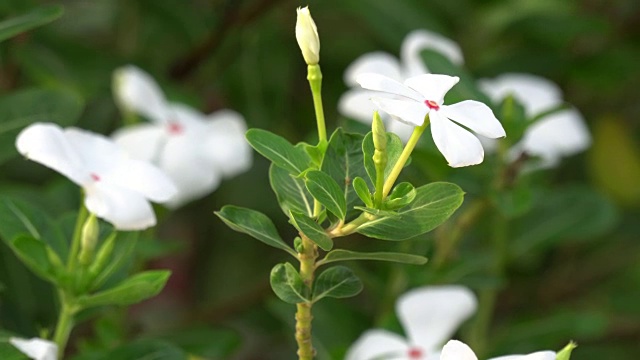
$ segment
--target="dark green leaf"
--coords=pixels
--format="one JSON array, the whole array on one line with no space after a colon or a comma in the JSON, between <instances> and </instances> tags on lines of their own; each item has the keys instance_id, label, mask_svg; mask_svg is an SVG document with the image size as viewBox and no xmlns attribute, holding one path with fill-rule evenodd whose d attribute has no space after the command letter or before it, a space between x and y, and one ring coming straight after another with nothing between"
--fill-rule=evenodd
<instances>
[{"instance_id":1,"label":"dark green leaf","mask_svg":"<svg viewBox=\"0 0 640 360\"><path fill-rule=\"evenodd\" d=\"M356 177L353 181L353 186L356 193L362 202L368 207L372 208L374 204L373 203L370 191L368 186L365 180L360 177Z\"/></svg>"},{"instance_id":2,"label":"dark green leaf","mask_svg":"<svg viewBox=\"0 0 640 360\"><path fill-rule=\"evenodd\" d=\"M329 211L342 220L344 220L346 215L346 201L344 191L335 181L332 177L320 171L310 171L305 174L306 182L306 187L316 200L317 200Z\"/></svg>"},{"instance_id":3,"label":"dark green leaf","mask_svg":"<svg viewBox=\"0 0 640 360\"><path fill-rule=\"evenodd\" d=\"M343 298L351 297L356 295L362 290L363 285L359 278L348 268L344 266L335 266L321 273L314 282L313 297L313 301L316 302L324 297Z\"/></svg>"},{"instance_id":4,"label":"dark green leaf","mask_svg":"<svg viewBox=\"0 0 640 360\"><path fill-rule=\"evenodd\" d=\"M272 221L265 215L257 211L245 208L227 205L223 207L220 211L214 213L219 217L233 230L247 234L261 241L266 244L285 251L295 256L297 255L293 249L284 242L278 233L276 228Z\"/></svg>"},{"instance_id":5,"label":"dark green leaf","mask_svg":"<svg viewBox=\"0 0 640 360\"><path fill-rule=\"evenodd\" d=\"M400 138L396 134L388 132L386 133L387 141L387 145L386 149L387 155L387 164L385 168L384 177L386 179L403 151L404 146ZM373 136L370 131L364 138L362 145L362 150L364 157L364 164L367 173L372 183L375 183L376 173L375 165L373 159L374 152L375 150L373 142ZM406 165L408 165L408 161Z\"/></svg>"},{"instance_id":6,"label":"dark green leaf","mask_svg":"<svg viewBox=\"0 0 640 360\"><path fill-rule=\"evenodd\" d=\"M147 271L134 275L112 288L87 296L83 296L78 299L78 304L85 308L109 305L129 305L137 303L157 295L164 287L171 273L170 271L162 270L155 270L153 271Z\"/></svg>"},{"instance_id":7,"label":"dark green leaf","mask_svg":"<svg viewBox=\"0 0 640 360\"><path fill-rule=\"evenodd\" d=\"M292 304L307 302L306 287L300 275L294 267L289 263L282 263L276 265L271 272L270 280L271 286L274 292L279 298L285 302Z\"/></svg>"},{"instance_id":8,"label":"dark green leaf","mask_svg":"<svg viewBox=\"0 0 640 360\"><path fill-rule=\"evenodd\" d=\"M0 42L26 31L46 24L55 20L63 14L63 7L59 5L49 5L37 8L23 15L5 20L0 22Z\"/></svg>"},{"instance_id":9,"label":"dark green leaf","mask_svg":"<svg viewBox=\"0 0 640 360\"><path fill-rule=\"evenodd\" d=\"M286 170L274 164L271 164L269 174L271 186L277 198L279 204L284 213L288 216L290 211L294 211L306 214L311 217L313 213L313 197L308 193L303 179L293 176Z\"/></svg>"},{"instance_id":10,"label":"dark green leaf","mask_svg":"<svg viewBox=\"0 0 640 360\"><path fill-rule=\"evenodd\" d=\"M304 149L294 146L282 137L265 130L259 129L249 129L246 134L246 138L250 144L256 151L275 164L290 172L291 174L298 175L309 168L311 161L310 157Z\"/></svg>"},{"instance_id":11,"label":"dark green leaf","mask_svg":"<svg viewBox=\"0 0 640 360\"><path fill-rule=\"evenodd\" d=\"M189 360L191 357L181 349L168 342L154 339L141 339L124 345L110 351L103 356L97 359L102 360L117 359L122 360Z\"/></svg>"},{"instance_id":12,"label":"dark green leaf","mask_svg":"<svg viewBox=\"0 0 640 360\"><path fill-rule=\"evenodd\" d=\"M329 251L333 246L333 242L331 239L320 225L316 223L313 219L303 214L291 211L290 217L294 226L307 237L312 241L318 245L322 250Z\"/></svg>"},{"instance_id":13,"label":"dark green leaf","mask_svg":"<svg viewBox=\"0 0 640 360\"><path fill-rule=\"evenodd\" d=\"M358 227L357 232L370 237L386 240L405 240L426 233L446 221L462 203L464 193L457 185L443 182L436 182L417 188L416 198L410 205L399 210L396 216L383 216L368 222Z\"/></svg>"},{"instance_id":14,"label":"dark green leaf","mask_svg":"<svg viewBox=\"0 0 640 360\"><path fill-rule=\"evenodd\" d=\"M394 262L417 265L425 264L428 261L426 257L410 254L386 252L379 252L365 253L339 249L328 252L321 262L325 264L338 261L359 260L373 260Z\"/></svg>"},{"instance_id":15,"label":"dark green leaf","mask_svg":"<svg viewBox=\"0 0 640 360\"><path fill-rule=\"evenodd\" d=\"M11 246L15 253L30 270L43 279L55 283L57 278L57 273L59 270L56 265L59 265L59 258L55 266L50 260L50 256L58 256L53 254L52 250L48 248L46 244L39 240L33 237L24 235L20 235L11 242Z\"/></svg>"}]
</instances>

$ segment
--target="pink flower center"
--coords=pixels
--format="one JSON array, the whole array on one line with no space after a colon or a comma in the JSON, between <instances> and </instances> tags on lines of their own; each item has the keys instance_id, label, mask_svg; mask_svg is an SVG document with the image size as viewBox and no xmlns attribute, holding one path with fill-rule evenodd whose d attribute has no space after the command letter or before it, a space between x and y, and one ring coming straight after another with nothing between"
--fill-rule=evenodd
<instances>
[{"instance_id":1,"label":"pink flower center","mask_svg":"<svg viewBox=\"0 0 640 360\"><path fill-rule=\"evenodd\" d=\"M410 348L408 352L408 357L413 360L419 360L423 359L423 353L421 349L417 348Z\"/></svg>"},{"instance_id":2,"label":"pink flower center","mask_svg":"<svg viewBox=\"0 0 640 360\"><path fill-rule=\"evenodd\" d=\"M91 173L90 176L93 181L97 182L101 180L100 176L94 173Z\"/></svg>"},{"instance_id":3,"label":"pink flower center","mask_svg":"<svg viewBox=\"0 0 640 360\"><path fill-rule=\"evenodd\" d=\"M172 122L174 121L170 122L169 123L167 127L168 132L172 135L178 135L183 133L184 129L182 125L176 122Z\"/></svg>"},{"instance_id":4,"label":"pink flower center","mask_svg":"<svg viewBox=\"0 0 640 360\"><path fill-rule=\"evenodd\" d=\"M429 100L425 100L424 102L426 106L430 108L431 109L435 110L439 110L439 106L435 101Z\"/></svg>"}]
</instances>

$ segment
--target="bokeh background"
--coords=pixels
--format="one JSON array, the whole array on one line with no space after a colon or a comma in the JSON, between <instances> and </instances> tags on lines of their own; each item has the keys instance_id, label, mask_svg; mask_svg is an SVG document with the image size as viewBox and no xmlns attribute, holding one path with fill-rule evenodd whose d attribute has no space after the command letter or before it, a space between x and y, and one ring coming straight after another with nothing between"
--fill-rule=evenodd
<instances>
[{"instance_id":1,"label":"bokeh background","mask_svg":"<svg viewBox=\"0 0 640 360\"><path fill-rule=\"evenodd\" d=\"M640 354L640 127L640 2L633 0L355 0L302 2L285 0L117 0L61 1L1 0L0 19L18 15L42 4L64 4L66 14L55 22L0 44L0 96L31 87L57 88L73 92L84 105L77 125L107 135L124 124L112 97L112 70L133 63L154 75L170 99L187 103L207 113L227 107L243 113L249 126L267 129L294 141L314 140L315 123L304 63L294 38L295 7L309 5L320 32L324 103L329 127L360 128L337 114L337 101L346 89L342 77L345 68L362 53L381 50L397 55L404 35L422 27L442 34L459 43L465 56L465 73L478 79L508 72L526 72L550 78L562 88L566 100L583 112L594 140L587 152L564 160L558 168L535 173L527 182L533 188L530 212L514 217L510 234L513 247L505 274L498 276L487 271L492 260L487 233L491 219L481 217L463 238L453 259L444 267L359 263L351 265L365 282L365 291L353 299L320 303L314 313L316 344L321 359L340 359L350 344L365 330L377 325L401 332L393 311L395 297L411 287L439 283L460 283L479 291L492 287L500 290L484 356L560 348L572 339L579 343L574 359L637 359ZM280 302L269 288L268 273L285 256L225 227L212 212L229 203L264 211L274 220L284 238L295 237L269 188L267 161L257 155L252 170L222 184L213 194L171 213L158 207L161 225L141 243L135 267L170 268L175 272L165 291L155 299L128 310L104 309L83 315L86 320L73 332L73 351L90 360L92 351L120 346L134 340L139 348L163 349L163 359L183 359L186 352L213 359L293 359L293 307ZM25 269L4 244L0 245L0 328L28 336L53 325L56 307L52 289ZM41 205L52 217L76 211L79 199L76 187L58 174L18 157L11 148L15 135L5 132L0 134L4 155L0 164L0 193ZM491 171L491 158L474 170L451 171L426 139L407 176L417 184L435 180L458 181L471 199L483 191L473 180ZM431 257L434 253L433 234L398 245L351 238L343 246L363 250L383 249L412 251ZM469 323L457 334L464 339ZM0 114L0 127L8 116Z\"/></svg>"}]
</instances>

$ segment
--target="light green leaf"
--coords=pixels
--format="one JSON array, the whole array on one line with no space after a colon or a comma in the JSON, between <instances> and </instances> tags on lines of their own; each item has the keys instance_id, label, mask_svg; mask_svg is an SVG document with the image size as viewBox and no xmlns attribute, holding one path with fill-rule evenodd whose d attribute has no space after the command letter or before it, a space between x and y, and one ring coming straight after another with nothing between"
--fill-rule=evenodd
<instances>
[{"instance_id":1,"label":"light green leaf","mask_svg":"<svg viewBox=\"0 0 640 360\"><path fill-rule=\"evenodd\" d=\"M33 237L25 235L21 235L12 240L11 247L20 260L32 271L38 276L43 279L56 284L57 278L57 272L61 270L53 265L49 258L55 254L44 242L43 242ZM54 258L58 258L56 254Z\"/></svg>"},{"instance_id":2,"label":"light green leaf","mask_svg":"<svg viewBox=\"0 0 640 360\"><path fill-rule=\"evenodd\" d=\"M259 129L249 129L246 134L246 138L249 143L256 151L275 164L290 172L291 174L298 175L309 168L312 160L304 149L294 146L282 137L265 130Z\"/></svg>"},{"instance_id":3,"label":"light green leaf","mask_svg":"<svg viewBox=\"0 0 640 360\"><path fill-rule=\"evenodd\" d=\"M294 176L282 168L272 163L269 172L270 183L273 190L276 195L279 204L284 213L288 216L290 211L294 211L306 214L311 217L313 213L313 198L307 190L303 179Z\"/></svg>"},{"instance_id":4,"label":"light green leaf","mask_svg":"<svg viewBox=\"0 0 640 360\"><path fill-rule=\"evenodd\" d=\"M396 215L379 217L360 226L356 231L362 234L373 238L398 241L408 239L430 231L447 220L462 203L464 193L456 184L441 182L436 182L417 188L415 200L409 205L399 210Z\"/></svg>"},{"instance_id":5,"label":"light green leaf","mask_svg":"<svg viewBox=\"0 0 640 360\"><path fill-rule=\"evenodd\" d=\"M367 207L373 208L373 203L370 191L368 186L365 180L360 177L356 177L353 181L353 187L356 193L360 199L365 205Z\"/></svg>"},{"instance_id":6,"label":"light green leaf","mask_svg":"<svg viewBox=\"0 0 640 360\"><path fill-rule=\"evenodd\" d=\"M424 264L428 261L426 257L411 254L387 252L376 252L366 253L340 249L329 251L321 261L322 264L340 261L357 260L371 260L395 262L407 264L418 265Z\"/></svg>"},{"instance_id":7,"label":"light green leaf","mask_svg":"<svg viewBox=\"0 0 640 360\"><path fill-rule=\"evenodd\" d=\"M307 188L312 195L316 199L329 211L339 218L340 220L344 220L346 216L346 201L344 191L335 181L332 177L320 171L310 171L305 174L306 181L305 183Z\"/></svg>"},{"instance_id":8,"label":"light green leaf","mask_svg":"<svg viewBox=\"0 0 640 360\"><path fill-rule=\"evenodd\" d=\"M411 203L416 197L417 193L413 185L407 182L403 182L395 186L384 203L382 208L389 210L394 210L399 209Z\"/></svg>"},{"instance_id":9,"label":"light green leaf","mask_svg":"<svg viewBox=\"0 0 640 360\"><path fill-rule=\"evenodd\" d=\"M328 251L333 247L333 242L331 239L320 225L316 223L313 219L303 214L291 211L290 214L290 218L294 226L307 237L316 244L323 250Z\"/></svg>"},{"instance_id":10,"label":"light green leaf","mask_svg":"<svg viewBox=\"0 0 640 360\"><path fill-rule=\"evenodd\" d=\"M400 138L395 133L386 132L387 144L386 150L387 154L387 164L385 168L384 176L385 181L401 154L404 146ZM369 132L364 138L362 145L362 150L364 158L364 164L367 173L372 182L375 183L376 173L375 164L373 160L374 151L375 151L372 132Z\"/></svg>"},{"instance_id":11,"label":"light green leaf","mask_svg":"<svg viewBox=\"0 0 640 360\"><path fill-rule=\"evenodd\" d=\"M0 22L0 42L1 42L25 31L44 25L53 21L63 15L63 7L59 5L47 5L49 6L44 6L34 9L23 15L5 20Z\"/></svg>"},{"instance_id":12,"label":"light green leaf","mask_svg":"<svg viewBox=\"0 0 640 360\"><path fill-rule=\"evenodd\" d=\"M15 140L19 132L25 127L35 122L53 122L63 126L68 126L74 124L81 113L83 106L83 101L77 94L68 90L56 89L41 89L34 88L14 92L0 98L0 164L18 155L15 145Z\"/></svg>"},{"instance_id":13,"label":"light green leaf","mask_svg":"<svg viewBox=\"0 0 640 360\"><path fill-rule=\"evenodd\" d=\"M228 205L223 207L220 211L214 213L222 220L233 230L247 234L268 245L285 251L297 257L297 255L293 249L284 242L278 233L276 228L272 221L265 215L257 211L245 208Z\"/></svg>"},{"instance_id":14,"label":"light green leaf","mask_svg":"<svg viewBox=\"0 0 640 360\"><path fill-rule=\"evenodd\" d=\"M306 291L307 293L306 287L300 275L294 267L289 263L282 263L277 265L271 270L270 280L271 286L275 294L282 300L287 303L294 304L308 302Z\"/></svg>"},{"instance_id":15,"label":"light green leaf","mask_svg":"<svg viewBox=\"0 0 640 360\"><path fill-rule=\"evenodd\" d=\"M152 271L147 271L134 275L112 288L87 296L78 297L78 305L84 308L109 305L129 305L137 303L157 295L164 287L171 273L170 271L164 270L156 270Z\"/></svg>"},{"instance_id":16,"label":"light green leaf","mask_svg":"<svg viewBox=\"0 0 640 360\"><path fill-rule=\"evenodd\" d=\"M344 298L355 296L362 290L363 285L359 278L348 268L344 266L337 266L329 269L320 274L314 282L313 296L312 298L314 303L325 297Z\"/></svg>"}]
</instances>

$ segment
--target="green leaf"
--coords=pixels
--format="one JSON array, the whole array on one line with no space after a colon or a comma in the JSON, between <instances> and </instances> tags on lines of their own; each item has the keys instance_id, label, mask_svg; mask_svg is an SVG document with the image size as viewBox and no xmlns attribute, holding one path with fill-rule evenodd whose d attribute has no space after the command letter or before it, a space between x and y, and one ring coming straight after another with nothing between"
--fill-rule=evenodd
<instances>
[{"instance_id":1,"label":"green leaf","mask_svg":"<svg viewBox=\"0 0 640 360\"><path fill-rule=\"evenodd\" d=\"M415 200L411 204L399 210L395 216L383 216L361 225L356 231L362 234L373 238L398 241L408 239L430 231L447 220L462 203L464 193L456 184L441 182L436 182L417 188Z\"/></svg>"},{"instance_id":2,"label":"green leaf","mask_svg":"<svg viewBox=\"0 0 640 360\"><path fill-rule=\"evenodd\" d=\"M344 266L337 266L329 269L320 274L314 282L313 296L312 298L314 303L325 297L344 298L355 296L363 289L363 285L359 278L348 268Z\"/></svg>"},{"instance_id":3,"label":"green leaf","mask_svg":"<svg viewBox=\"0 0 640 360\"><path fill-rule=\"evenodd\" d=\"M270 183L273 190L276 195L279 204L284 213L288 216L290 211L294 211L306 214L311 217L313 213L313 198L307 190L303 179L293 176L286 170L272 163L269 172Z\"/></svg>"},{"instance_id":4,"label":"green leaf","mask_svg":"<svg viewBox=\"0 0 640 360\"><path fill-rule=\"evenodd\" d=\"M128 305L135 304L152 297L156 296L164 287L171 273L170 271L164 270L154 270L152 271L147 271L134 275L112 288L91 295L78 298L78 305L84 308L109 305Z\"/></svg>"},{"instance_id":5,"label":"green leaf","mask_svg":"<svg viewBox=\"0 0 640 360\"><path fill-rule=\"evenodd\" d=\"M556 354L556 360L570 360L572 351L577 347L577 344L573 342L569 342L561 351Z\"/></svg>"},{"instance_id":6,"label":"green leaf","mask_svg":"<svg viewBox=\"0 0 640 360\"><path fill-rule=\"evenodd\" d=\"M294 267L289 263L282 263L277 265L271 270L270 280L271 286L275 294L282 300L287 303L294 304L308 302L306 294L306 287L300 275Z\"/></svg>"},{"instance_id":7,"label":"green leaf","mask_svg":"<svg viewBox=\"0 0 640 360\"><path fill-rule=\"evenodd\" d=\"M25 31L44 25L53 21L63 15L63 7L59 5L47 5L49 6L44 6L34 9L23 15L5 20L0 22L0 42L1 42Z\"/></svg>"},{"instance_id":8,"label":"green leaf","mask_svg":"<svg viewBox=\"0 0 640 360\"><path fill-rule=\"evenodd\" d=\"M329 211L342 220L344 220L346 216L346 201L344 191L335 181L332 177L320 171L310 171L305 174L307 188L314 198L318 200Z\"/></svg>"},{"instance_id":9,"label":"green leaf","mask_svg":"<svg viewBox=\"0 0 640 360\"><path fill-rule=\"evenodd\" d=\"M386 150L388 159L384 174L384 178L386 179L403 151L404 146L401 139L394 133L386 132L387 144ZM362 145L362 151L364 158L364 165L366 169L366 172L373 183L375 183L376 173L375 164L373 160L374 151L375 151L372 132L369 132L364 138ZM406 165L408 165L408 161Z\"/></svg>"},{"instance_id":10,"label":"green leaf","mask_svg":"<svg viewBox=\"0 0 640 360\"><path fill-rule=\"evenodd\" d=\"M413 185L407 182L403 182L395 186L384 203L384 209L390 210L394 210L399 209L411 203L415 198L417 194L416 190Z\"/></svg>"},{"instance_id":11,"label":"green leaf","mask_svg":"<svg viewBox=\"0 0 640 360\"><path fill-rule=\"evenodd\" d=\"M340 249L330 251L322 260L322 264L340 261L357 260L373 260L393 262L416 265L423 265L428 261L426 257L411 254L387 252L378 252L366 253Z\"/></svg>"},{"instance_id":12,"label":"green leaf","mask_svg":"<svg viewBox=\"0 0 640 360\"><path fill-rule=\"evenodd\" d=\"M110 359L131 360L187 360L192 358L191 356L181 349L169 342L153 339L141 339L126 344L109 351L97 359L104 360Z\"/></svg>"},{"instance_id":13,"label":"green leaf","mask_svg":"<svg viewBox=\"0 0 640 360\"><path fill-rule=\"evenodd\" d=\"M55 283L57 279L57 267L52 264L50 257L53 252L45 243L33 237L24 235L20 235L11 241L11 247L15 253L27 267L42 279Z\"/></svg>"},{"instance_id":14,"label":"green leaf","mask_svg":"<svg viewBox=\"0 0 640 360\"><path fill-rule=\"evenodd\" d=\"M290 217L294 226L307 237L312 241L318 245L322 250L329 251L333 246L333 242L331 239L320 225L316 223L313 219L303 214L291 211Z\"/></svg>"},{"instance_id":15,"label":"green leaf","mask_svg":"<svg viewBox=\"0 0 640 360\"><path fill-rule=\"evenodd\" d=\"M68 90L56 89L39 89L35 88L13 92L0 98L0 164L18 155L15 145L15 140L19 132L25 127L35 122L53 122L65 127L74 124L81 113L83 106L83 101L77 94Z\"/></svg>"},{"instance_id":16,"label":"green leaf","mask_svg":"<svg viewBox=\"0 0 640 360\"><path fill-rule=\"evenodd\" d=\"M373 202L369 188L365 180L360 177L356 177L353 181L353 187L356 193L362 202L368 207L373 208Z\"/></svg>"},{"instance_id":17,"label":"green leaf","mask_svg":"<svg viewBox=\"0 0 640 360\"><path fill-rule=\"evenodd\" d=\"M323 162L321 170L333 178L338 185L342 188L346 204L347 212L346 219L349 220L355 217L360 213L352 207L360 204L359 198L351 184L356 177L366 178L366 172L363 166L362 141L364 135L345 133L339 127L330 138Z\"/></svg>"},{"instance_id":18,"label":"green leaf","mask_svg":"<svg viewBox=\"0 0 640 360\"><path fill-rule=\"evenodd\" d=\"M257 211L245 208L228 205L223 207L220 211L214 213L222 220L233 230L247 234L268 245L285 251L297 257L297 255L293 249L284 242L278 233L276 228L272 221L265 215Z\"/></svg>"},{"instance_id":19,"label":"green leaf","mask_svg":"<svg viewBox=\"0 0 640 360\"><path fill-rule=\"evenodd\" d=\"M288 171L296 176L308 169L311 163L311 159L304 149L294 146L282 137L265 130L259 129L249 129L246 134L246 139L255 150L273 163Z\"/></svg>"}]
</instances>

